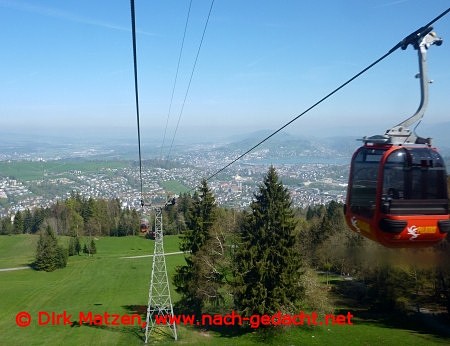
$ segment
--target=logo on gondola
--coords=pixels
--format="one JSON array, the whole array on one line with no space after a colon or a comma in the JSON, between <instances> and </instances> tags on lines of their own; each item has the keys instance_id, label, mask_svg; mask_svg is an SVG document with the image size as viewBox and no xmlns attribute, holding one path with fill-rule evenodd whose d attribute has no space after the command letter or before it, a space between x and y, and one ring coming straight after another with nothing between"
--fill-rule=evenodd
<instances>
[{"instance_id":1,"label":"logo on gondola","mask_svg":"<svg viewBox=\"0 0 450 346\"><path fill-rule=\"evenodd\" d=\"M407 234L412 236L408 239L410 240L413 240L417 238L419 236L418 229L415 225L412 226L407 228Z\"/></svg>"},{"instance_id":2,"label":"logo on gondola","mask_svg":"<svg viewBox=\"0 0 450 346\"><path fill-rule=\"evenodd\" d=\"M356 217L353 216L351 219L351 223L354 228L359 232L361 232L361 231L358 225L358 219L357 221Z\"/></svg>"},{"instance_id":3,"label":"logo on gondola","mask_svg":"<svg viewBox=\"0 0 450 346\"><path fill-rule=\"evenodd\" d=\"M360 233L363 232L367 233L371 233L371 229L370 224L361 220L359 220L355 217L352 217L351 219L351 223L355 230Z\"/></svg>"}]
</instances>

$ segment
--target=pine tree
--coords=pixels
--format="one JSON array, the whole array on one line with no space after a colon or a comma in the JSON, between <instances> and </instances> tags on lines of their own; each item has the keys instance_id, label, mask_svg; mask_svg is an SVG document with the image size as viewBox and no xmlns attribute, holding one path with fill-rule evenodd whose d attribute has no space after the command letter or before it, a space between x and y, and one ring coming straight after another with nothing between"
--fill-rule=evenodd
<instances>
[{"instance_id":1,"label":"pine tree","mask_svg":"<svg viewBox=\"0 0 450 346\"><path fill-rule=\"evenodd\" d=\"M77 255L80 255L81 248L81 244L79 238L77 237L79 236L75 237L75 251Z\"/></svg>"},{"instance_id":2,"label":"pine tree","mask_svg":"<svg viewBox=\"0 0 450 346\"><path fill-rule=\"evenodd\" d=\"M68 255L71 256L75 255L75 237L71 237L69 240Z\"/></svg>"},{"instance_id":3,"label":"pine tree","mask_svg":"<svg viewBox=\"0 0 450 346\"><path fill-rule=\"evenodd\" d=\"M55 261L56 265L56 268L62 268L66 267L68 259L68 250L60 246L57 246L56 249L56 257Z\"/></svg>"},{"instance_id":4,"label":"pine tree","mask_svg":"<svg viewBox=\"0 0 450 346\"><path fill-rule=\"evenodd\" d=\"M24 233L31 233L33 221L33 216L30 210L28 209L26 209L24 215Z\"/></svg>"},{"instance_id":5,"label":"pine tree","mask_svg":"<svg viewBox=\"0 0 450 346\"><path fill-rule=\"evenodd\" d=\"M5 217L0 220L0 235L2 235L11 234L13 230L13 226L9 217Z\"/></svg>"},{"instance_id":6,"label":"pine tree","mask_svg":"<svg viewBox=\"0 0 450 346\"><path fill-rule=\"evenodd\" d=\"M188 230L183 234L180 246L181 251L190 251L194 256L210 237L209 232L216 218L215 212L217 207L216 205L214 196L208 186L206 180L202 180L199 190L200 194L194 194L193 203L189 211L187 223Z\"/></svg>"},{"instance_id":7,"label":"pine tree","mask_svg":"<svg viewBox=\"0 0 450 346\"><path fill-rule=\"evenodd\" d=\"M174 279L174 283L177 292L181 294L182 298L182 304L196 314L200 314L204 303L202 295L199 292L201 278L199 273L200 271L198 267L201 263L197 257L198 253L210 238L210 232L216 217L216 208L215 199L207 184L206 180L202 180L198 195L197 191L194 196L192 205L189 211L187 224L188 228L183 234L180 245L180 250L190 254L185 257L186 265L177 268Z\"/></svg>"},{"instance_id":8,"label":"pine tree","mask_svg":"<svg viewBox=\"0 0 450 346\"><path fill-rule=\"evenodd\" d=\"M70 238L69 242L68 255L71 256L75 255L75 254L79 255L81 250L81 245L78 236L74 236Z\"/></svg>"},{"instance_id":9,"label":"pine tree","mask_svg":"<svg viewBox=\"0 0 450 346\"><path fill-rule=\"evenodd\" d=\"M45 210L41 208L39 208L34 211L32 222L31 231L33 233L37 233L40 229L44 221L46 214Z\"/></svg>"},{"instance_id":10,"label":"pine tree","mask_svg":"<svg viewBox=\"0 0 450 346\"><path fill-rule=\"evenodd\" d=\"M56 237L53 231L50 226L47 226L45 230L41 231L37 246L36 259L34 263L34 267L36 270L53 271L56 269L65 267L67 263L67 250L59 246L58 246Z\"/></svg>"},{"instance_id":11,"label":"pine tree","mask_svg":"<svg viewBox=\"0 0 450 346\"><path fill-rule=\"evenodd\" d=\"M296 223L289 193L279 180L275 168L271 166L251 205L251 212L246 214L244 223L241 228L241 239L236 252L235 263L236 290L235 295L235 303L238 310L247 315L256 314L273 314L279 311L293 311L297 302L303 297L303 289L300 283L301 267L300 260L295 251L295 235Z\"/></svg>"},{"instance_id":12,"label":"pine tree","mask_svg":"<svg viewBox=\"0 0 450 346\"><path fill-rule=\"evenodd\" d=\"M24 229L24 222L22 214L20 211L17 211L15 215L13 224L14 228L14 233L17 234L22 234Z\"/></svg>"},{"instance_id":13,"label":"pine tree","mask_svg":"<svg viewBox=\"0 0 450 346\"><path fill-rule=\"evenodd\" d=\"M90 243L89 249L90 247L90 253L91 255L96 254L97 251L95 243L93 239L92 239Z\"/></svg>"}]
</instances>

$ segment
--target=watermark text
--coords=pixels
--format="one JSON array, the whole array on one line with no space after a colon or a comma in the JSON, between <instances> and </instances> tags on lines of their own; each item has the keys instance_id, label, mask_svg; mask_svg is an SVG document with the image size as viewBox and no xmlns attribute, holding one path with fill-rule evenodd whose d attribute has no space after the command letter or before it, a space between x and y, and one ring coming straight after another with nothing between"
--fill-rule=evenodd
<instances>
[{"instance_id":1,"label":"watermark text","mask_svg":"<svg viewBox=\"0 0 450 346\"><path fill-rule=\"evenodd\" d=\"M101 313L85 312L80 312L74 316L65 310L61 312L38 311L33 317L28 311L22 311L16 314L16 325L20 327L27 327L34 323L39 326L54 326L59 325L68 326L79 325L112 326L131 326L136 325L144 328L146 324L138 314L113 314L106 312Z\"/></svg>"},{"instance_id":2,"label":"watermark text","mask_svg":"<svg viewBox=\"0 0 450 346\"><path fill-rule=\"evenodd\" d=\"M237 326L248 325L254 329L264 326L286 326L291 325L296 326L309 325L307 326L353 325L352 319L354 316L350 311L345 314L326 314L320 317L317 312L306 313L302 311L297 314L287 314L279 312L272 315L264 314L263 315L255 314L245 317L233 311L231 313L223 315L219 314L212 315L208 314L202 314L198 320L195 315L155 315L155 324L197 325L198 326Z\"/></svg>"}]
</instances>

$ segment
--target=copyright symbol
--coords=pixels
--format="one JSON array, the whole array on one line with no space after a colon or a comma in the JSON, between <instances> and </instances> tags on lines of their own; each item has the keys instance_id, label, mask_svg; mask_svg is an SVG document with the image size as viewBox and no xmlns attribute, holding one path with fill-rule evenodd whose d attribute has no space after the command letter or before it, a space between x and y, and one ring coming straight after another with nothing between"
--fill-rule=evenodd
<instances>
[{"instance_id":1,"label":"copyright symbol","mask_svg":"<svg viewBox=\"0 0 450 346\"><path fill-rule=\"evenodd\" d=\"M28 327L31 323L31 316L28 312L24 311L23 312L19 312L16 316L16 325L20 327Z\"/></svg>"}]
</instances>

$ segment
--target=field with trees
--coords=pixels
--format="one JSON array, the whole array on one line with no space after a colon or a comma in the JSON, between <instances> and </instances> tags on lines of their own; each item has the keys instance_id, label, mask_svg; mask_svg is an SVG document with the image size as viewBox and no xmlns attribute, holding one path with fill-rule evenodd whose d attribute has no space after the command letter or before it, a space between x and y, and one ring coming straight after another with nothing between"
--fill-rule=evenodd
<instances>
[{"instance_id":1,"label":"field with trees","mask_svg":"<svg viewBox=\"0 0 450 346\"><path fill-rule=\"evenodd\" d=\"M386 249L349 231L345 226L341 205L335 202L302 210L291 207L289 194L280 181L275 170L271 168L262 182L252 204L244 212L220 208L205 181L192 196L182 195L164 214L166 233L173 233L164 238L166 253L185 251L167 256L167 263L175 314L225 314L235 311L244 316L283 313L290 314L315 312L322 317L327 314L352 315L352 324L283 327L276 326L253 329L249 327L178 326L180 342L184 344L240 344L245 345L278 344L412 344L416 345L447 344L450 340L450 250L448 240L432 248L417 250ZM13 224L8 217L0 221L0 269L37 265L43 235L52 230L58 247L67 251L68 259L65 267L46 271L28 269L0 272L0 329L0 344L66 344L135 345L143 343L143 333L140 325L91 325L81 320L80 313L131 315L136 314L145 319L152 259L148 255L153 253L153 241L138 235L139 215L135 210L121 209L117 201L86 199L75 195L47 209L38 209L16 214ZM51 313L72 315L73 325L64 325L64 319L38 325L38 315ZM17 327L16 315L24 310L33 318L30 327ZM158 335L150 341L155 344L174 344L168 336ZM77 241L81 246L94 243L96 252L75 251Z\"/></svg>"},{"instance_id":2,"label":"field with trees","mask_svg":"<svg viewBox=\"0 0 450 346\"><path fill-rule=\"evenodd\" d=\"M0 162L0 171L2 176L9 177L23 181L38 180L42 180L47 172L55 175L64 173L70 171L81 171L85 173L93 172L97 172L101 169L109 168L112 169L129 167L130 163L126 161L100 161L57 160L52 161L43 161L38 164L36 161L6 161Z\"/></svg>"},{"instance_id":3,"label":"field with trees","mask_svg":"<svg viewBox=\"0 0 450 346\"><path fill-rule=\"evenodd\" d=\"M170 194L177 194L187 193L190 189L178 181L174 180L169 180L171 181L162 181L161 184L165 191L166 191Z\"/></svg>"},{"instance_id":4,"label":"field with trees","mask_svg":"<svg viewBox=\"0 0 450 346\"><path fill-rule=\"evenodd\" d=\"M133 326L107 326L101 327L85 325L63 326L38 326L36 320L39 311L73 314L73 322L77 322L79 312L126 314L138 313L145 318L151 267L151 257L143 257L131 259L122 257L146 255L153 252L153 241L138 237L101 237L96 240L98 252L94 257L80 256L71 257L66 268L49 273L26 270L1 272L0 298L0 345L56 345L60 344L71 345L89 344L106 345L143 345L143 334L140 328ZM448 343L449 339L439 335L413 320L399 322L382 314L376 321L365 310L352 305L339 305L340 309L352 311L355 316L354 325L283 328L283 333L265 334L254 332L243 332L179 326L179 342L186 345L227 345L231 343L242 345L254 345L266 342L272 344L344 344L348 345L405 344L423 345ZM1 268L17 267L29 263L34 260L34 250L39 236L33 235L0 236ZM184 255L168 255L166 260L170 277L175 274L175 268L184 263ZM16 315L22 311L28 311L34 319L29 327L17 327L15 320ZM165 241L166 252L178 252L179 241L178 236L166 236ZM167 338L159 337L152 344L164 345L177 343ZM337 287L342 280L340 276L332 275L329 282ZM179 301L179 296L172 287L172 296L175 301Z\"/></svg>"}]
</instances>

